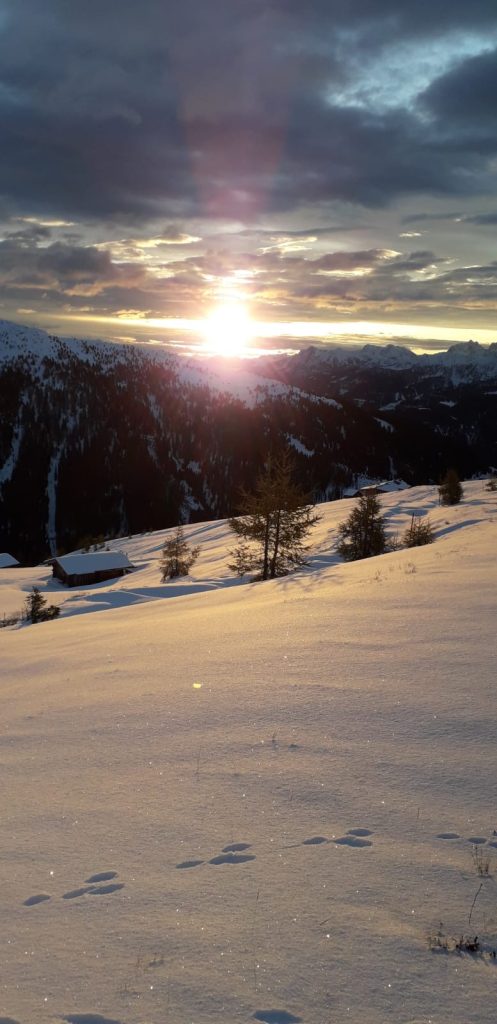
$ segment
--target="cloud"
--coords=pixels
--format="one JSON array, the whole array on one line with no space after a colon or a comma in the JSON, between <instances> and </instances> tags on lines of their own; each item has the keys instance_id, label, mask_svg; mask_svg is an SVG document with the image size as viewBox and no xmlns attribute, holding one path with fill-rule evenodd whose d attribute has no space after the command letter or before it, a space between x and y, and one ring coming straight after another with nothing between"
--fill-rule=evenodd
<instances>
[{"instance_id":1,"label":"cloud","mask_svg":"<svg viewBox=\"0 0 497 1024\"><path fill-rule=\"evenodd\" d=\"M461 219L466 223L483 226L492 226L497 224L497 211L485 213L465 216Z\"/></svg>"},{"instance_id":2,"label":"cloud","mask_svg":"<svg viewBox=\"0 0 497 1024\"><path fill-rule=\"evenodd\" d=\"M451 125L467 131L474 146L480 145L483 153L497 150L497 140L491 136L497 125L497 108L496 104L497 86L497 49L472 57L458 64L445 74L433 81L420 97L419 102L431 115L444 124L445 130Z\"/></svg>"},{"instance_id":3,"label":"cloud","mask_svg":"<svg viewBox=\"0 0 497 1024\"><path fill-rule=\"evenodd\" d=\"M290 211L300 206L338 200L380 207L407 193L478 194L489 184L486 164L495 150L483 122L492 122L493 53L470 59L427 87L422 105L436 121L448 116L452 125L472 117L474 133L462 143L449 130L437 131L415 110L368 111L340 104L341 91L366 51L380 60L385 47L431 37L443 47L466 27L490 33L497 28L494 1L434 0L420 17L412 0L323 0L267 2L239 0L185 0L181 5L155 0L121 0L119 8L89 0L82 9L63 0L50 0L48 9L37 0L3 0L6 18L0 38L0 114L3 126L0 189L10 208L38 217L44 223L88 219L149 222L157 218L234 217L246 223L268 211Z\"/></svg>"}]
</instances>

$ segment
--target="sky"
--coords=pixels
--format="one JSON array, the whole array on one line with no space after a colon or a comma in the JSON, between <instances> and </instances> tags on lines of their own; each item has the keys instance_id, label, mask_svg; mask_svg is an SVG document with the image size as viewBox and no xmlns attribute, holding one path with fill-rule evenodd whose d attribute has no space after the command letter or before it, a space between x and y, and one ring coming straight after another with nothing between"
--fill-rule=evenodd
<instances>
[{"instance_id":1,"label":"sky","mask_svg":"<svg viewBox=\"0 0 497 1024\"><path fill-rule=\"evenodd\" d=\"M58 0L0 0L0 316L66 334L132 339L165 339L180 350L199 334L199 323L221 305L242 306L258 326L254 349L292 348L336 339L398 341L428 352L471 337L484 343L496 340L497 262L494 241L497 219L497 5L491 0L273 0L85 0L84 5Z\"/></svg>"}]
</instances>

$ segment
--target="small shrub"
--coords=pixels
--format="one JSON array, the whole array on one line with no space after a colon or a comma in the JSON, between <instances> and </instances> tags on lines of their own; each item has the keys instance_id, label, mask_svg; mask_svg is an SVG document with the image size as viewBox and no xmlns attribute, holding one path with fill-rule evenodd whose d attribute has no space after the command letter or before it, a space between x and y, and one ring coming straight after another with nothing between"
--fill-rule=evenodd
<instances>
[{"instance_id":1,"label":"small shrub","mask_svg":"<svg viewBox=\"0 0 497 1024\"><path fill-rule=\"evenodd\" d=\"M497 491L497 476L491 476L487 481L484 488L488 491L493 492Z\"/></svg>"},{"instance_id":2,"label":"small shrub","mask_svg":"<svg viewBox=\"0 0 497 1024\"><path fill-rule=\"evenodd\" d=\"M473 845L472 850L472 859L476 872L479 877L488 877L491 873L490 869L491 867L491 856L489 851L477 845Z\"/></svg>"},{"instance_id":3,"label":"small shrub","mask_svg":"<svg viewBox=\"0 0 497 1024\"><path fill-rule=\"evenodd\" d=\"M433 543L434 539L433 528L428 518L413 515L409 526L403 536L403 540L404 546L410 548L427 545Z\"/></svg>"},{"instance_id":4,"label":"small shrub","mask_svg":"<svg viewBox=\"0 0 497 1024\"><path fill-rule=\"evenodd\" d=\"M0 621L0 628L6 628L10 626L18 624L22 617L22 612L12 613L8 615L4 613Z\"/></svg>"},{"instance_id":5,"label":"small shrub","mask_svg":"<svg viewBox=\"0 0 497 1024\"><path fill-rule=\"evenodd\" d=\"M53 605L47 605L47 601L40 592L38 588L33 587L31 594L27 597L24 610L24 616L25 620L33 624L54 619L60 615L60 607Z\"/></svg>"},{"instance_id":6,"label":"small shrub","mask_svg":"<svg viewBox=\"0 0 497 1024\"><path fill-rule=\"evenodd\" d=\"M449 947L449 940L444 928L443 922L440 922L439 927L437 931L428 935L428 944L431 951L443 951L447 952Z\"/></svg>"}]
</instances>

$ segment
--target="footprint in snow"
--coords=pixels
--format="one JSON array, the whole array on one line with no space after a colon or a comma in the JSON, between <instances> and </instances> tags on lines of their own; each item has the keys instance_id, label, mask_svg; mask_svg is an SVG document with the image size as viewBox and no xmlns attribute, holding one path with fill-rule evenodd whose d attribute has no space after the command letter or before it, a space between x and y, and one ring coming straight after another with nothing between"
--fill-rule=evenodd
<instances>
[{"instance_id":1,"label":"footprint in snow","mask_svg":"<svg viewBox=\"0 0 497 1024\"><path fill-rule=\"evenodd\" d=\"M257 1011L253 1014L253 1018L263 1024L299 1024L303 1019L285 1010L275 1009Z\"/></svg>"},{"instance_id":2,"label":"footprint in snow","mask_svg":"<svg viewBox=\"0 0 497 1024\"><path fill-rule=\"evenodd\" d=\"M68 892L62 895L62 899L67 900L71 900L77 898L90 892L91 888L90 886L84 886Z\"/></svg>"},{"instance_id":3,"label":"footprint in snow","mask_svg":"<svg viewBox=\"0 0 497 1024\"><path fill-rule=\"evenodd\" d=\"M335 845L346 846L354 848L363 848L372 847L373 844L371 840L365 837L371 836L373 832L367 828L357 827L348 830L345 836L335 839Z\"/></svg>"},{"instance_id":4,"label":"footprint in snow","mask_svg":"<svg viewBox=\"0 0 497 1024\"><path fill-rule=\"evenodd\" d=\"M486 843L487 841L485 837L468 837L467 841L473 845L482 845Z\"/></svg>"},{"instance_id":5,"label":"footprint in snow","mask_svg":"<svg viewBox=\"0 0 497 1024\"><path fill-rule=\"evenodd\" d=\"M255 855L244 853L251 848L251 844L243 842L235 842L226 845L220 854L210 859L208 863L213 865L230 864L239 864L254 860L256 859ZM206 862L199 859L192 859L181 862L176 865L176 869L187 869L194 868L201 865Z\"/></svg>"},{"instance_id":6,"label":"footprint in snow","mask_svg":"<svg viewBox=\"0 0 497 1024\"><path fill-rule=\"evenodd\" d=\"M227 852L212 858L209 863L214 865L229 864L233 865L255 860L256 859L255 855L229 852Z\"/></svg>"},{"instance_id":7,"label":"footprint in snow","mask_svg":"<svg viewBox=\"0 0 497 1024\"><path fill-rule=\"evenodd\" d=\"M436 839L447 840L456 840L461 838L459 834L452 832L444 832L436 835Z\"/></svg>"},{"instance_id":8,"label":"footprint in snow","mask_svg":"<svg viewBox=\"0 0 497 1024\"><path fill-rule=\"evenodd\" d=\"M47 901L51 899L51 896L47 894L38 894L30 897L25 900L24 903L25 906L33 906Z\"/></svg>"},{"instance_id":9,"label":"footprint in snow","mask_svg":"<svg viewBox=\"0 0 497 1024\"><path fill-rule=\"evenodd\" d=\"M122 890L124 887L124 883L116 883L114 884L105 885L97 886L92 886L89 890L89 895L104 895L113 893Z\"/></svg>"},{"instance_id":10,"label":"footprint in snow","mask_svg":"<svg viewBox=\"0 0 497 1024\"><path fill-rule=\"evenodd\" d=\"M117 871L104 871L92 875L86 880L86 884L91 884L101 882L109 881L117 876Z\"/></svg>"},{"instance_id":11,"label":"footprint in snow","mask_svg":"<svg viewBox=\"0 0 497 1024\"><path fill-rule=\"evenodd\" d=\"M68 1024L123 1024L123 1022L118 1020L105 1017L99 1014L87 1013L81 1014L70 1014L60 1018Z\"/></svg>"},{"instance_id":12,"label":"footprint in snow","mask_svg":"<svg viewBox=\"0 0 497 1024\"><path fill-rule=\"evenodd\" d=\"M110 894L124 888L124 883L111 883L109 884L87 884L63 894L62 899L67 900L73 900L85 895L101 895ZM96 873L86 880L88 883L99 882L105 882L116 877L118 872L113 871Z\"/></svg>"},{"instance_id":13,"label":"footprint in snow","mask_svg":"<svg viewBox=\"0 0 497 1024\"><path fill-rule=\"evenodd\" d=\"M361 848L372 847L373 843L370 840L358 837L354 835L348 834L335 840L336 845L352 847L353 848Z\"/></svg>"},{"instance_id":14,"label":"footprint in snow","mask_svg":"<svg viewBox=\"0 0 497 1024\"><path fill-rule=\"evenodd\" d=\"M1 1016L0 1019L0 1024L19 1024L19 1022L9 1017Z\"/></svg>"},{"instance_id":15,"label":"footprint in snow","mask_svg":"<svg viewBox=\"0 0 497 1024\"><path fill-rule=\"evenodd\" d=\"M325 844L329 842L328 838L321 836L313 836L303 841L302 845L316 845Z\"/></svg>"}]
</instances>

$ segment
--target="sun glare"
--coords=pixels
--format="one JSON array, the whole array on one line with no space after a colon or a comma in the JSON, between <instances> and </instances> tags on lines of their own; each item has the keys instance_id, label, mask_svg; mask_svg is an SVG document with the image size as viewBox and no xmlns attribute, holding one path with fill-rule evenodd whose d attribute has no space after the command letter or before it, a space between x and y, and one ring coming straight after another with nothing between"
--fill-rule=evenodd
<instances>
[{"instance_id":1,"label":"sun glare","mask_svg":"<svg viewBox=\"0 0 497 1024\"><path fill-rule=\"evenodd\" d=\"M227 356L234 356L243 354L249 347L255 335L255 328L245 307L239 303L222 304L214 309L204 322L201 330L204 340L204 347L214 353Z\"/></svg>"}]
</instances>

